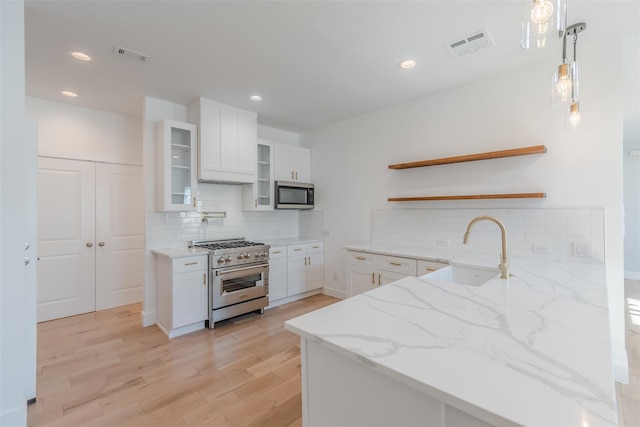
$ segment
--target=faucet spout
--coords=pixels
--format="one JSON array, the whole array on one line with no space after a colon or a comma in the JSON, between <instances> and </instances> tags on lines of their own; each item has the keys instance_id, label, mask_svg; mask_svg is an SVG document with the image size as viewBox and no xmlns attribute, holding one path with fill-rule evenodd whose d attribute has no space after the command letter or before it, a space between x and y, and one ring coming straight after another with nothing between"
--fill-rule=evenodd
<instances>
[{"instance_id":1,"label":"faucet spout","mask_svg":"<svg viewBox=\"0 0 640 427\"><path fill-rule=\"evenodd\" d=\"M498 225L501 231L501 242L502 246L501 261L500 265L498 267L501 273L501 278L506 280L509 276L508 269L507 242L507 232L506 228L502 222L498 218L491 216L480 216L473 219L468 225L465 233L463 239L463 244L467 244L470 236L472 227L477 223L485 220L493 222Z\"/></svg>"}]
</instances>

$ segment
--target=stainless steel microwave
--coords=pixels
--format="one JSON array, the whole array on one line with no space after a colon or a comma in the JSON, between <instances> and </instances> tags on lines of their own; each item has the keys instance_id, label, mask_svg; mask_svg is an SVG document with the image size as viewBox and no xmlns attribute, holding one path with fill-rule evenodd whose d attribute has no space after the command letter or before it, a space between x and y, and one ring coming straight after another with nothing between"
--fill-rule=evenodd
<instances>
[{"instance_id":1,"label":"stainless steel microwave","mask_svg":"<svg viewBox=\"0 0 640 427\"><path fill-rule=\"evenodd\" d=\"M285 181L275 181L275 209L314 209L314 184Z\"/></svg>"}]
</instances>

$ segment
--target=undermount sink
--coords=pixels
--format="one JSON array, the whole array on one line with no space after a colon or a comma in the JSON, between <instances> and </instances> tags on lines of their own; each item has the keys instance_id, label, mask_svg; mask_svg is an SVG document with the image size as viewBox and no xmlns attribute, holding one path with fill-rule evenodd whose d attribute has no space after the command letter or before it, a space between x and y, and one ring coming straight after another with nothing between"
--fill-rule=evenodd
<instances>
[{"instance_id":1,"label":"undermount sink","mask_svg":"<svg viewBox=\"0 0 640 427\"><path fill-rule=\"evenodd\" d=\"M459 264L453 264L437 270L421 277L428 280L435 280L471 286L480 286L492 279L500 275L500 271L496 268Z\"/></svg>"}]
</instances>

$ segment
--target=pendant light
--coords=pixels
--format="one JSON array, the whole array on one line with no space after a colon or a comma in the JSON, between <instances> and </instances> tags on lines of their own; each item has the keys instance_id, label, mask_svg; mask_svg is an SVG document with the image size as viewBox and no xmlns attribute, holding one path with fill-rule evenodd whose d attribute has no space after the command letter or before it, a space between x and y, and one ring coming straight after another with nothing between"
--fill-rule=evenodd
<instances>
[{"instance_id":1,"label":"pendant light","mask_svg":"<svg viewBox=\"0 0 640 427\"><path fill-rule=\"evenodd\" d=\"M578 23L567 27L566 35L573 36L573 61L570 65L571 72L569 78L571 82L570 95L570 100L568 108L569 113L568 120L564 123L568 124L567 130L579 130L581 127L580 100L579 93L579 81L577 55L577 44L578 34L586 29L586 23Z\"/></svg>"},{"instance_id":2,"label":"pendant light","mask_svg":"<svg viewBox=\"0 0 640 427\"><path fill-rule=\"evenodd\" d=\"M547 44L547 40L562 36L564 32L566 12L566 0L524 0L522 3L522 30L521 47L527 49L544 48Z\"/></svg>"}]
</instances>

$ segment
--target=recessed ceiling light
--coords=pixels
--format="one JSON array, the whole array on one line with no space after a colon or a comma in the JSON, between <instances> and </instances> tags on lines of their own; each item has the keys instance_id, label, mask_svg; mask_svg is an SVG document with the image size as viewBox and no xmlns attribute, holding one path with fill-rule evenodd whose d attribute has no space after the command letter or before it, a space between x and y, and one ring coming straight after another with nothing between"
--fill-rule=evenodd
<instances>
[{"instance_id":1,"label":"recessed ceiling light","mask_svg":"<svg viewBox=\"0 0 640 427\"><path fill-rule=\"evenodd\" d=\"M64 90L66 91L61 91L62 94L69 97L77 97L78 95L77 93L70 91L68 91Z\"/></svg>"},{"instance_id":2,"label":"recessed ceiling light","mask_svg":"<svg viewBox=\"0 0 640 427\"><path fill-rule=\"evenodd\" d=\"M413 59L409 58L402 61L398 64L399 67L403 69L410 69L416 66L417 62L415 59Z\"/></svg>"},{"instance_id":3,"label":"recessed ceiling light","mask_svg":"<svg viewBox=\"0 0 640 427\"><path fill-rule=\"evenodd\" d=\"M250 98L252 101L261 101L262 99L262 97L258 95L254 95L250 96Z\"/></svg>"},{"instance_id":4,"label":"recessed ceiling light","mask_svg":"<svg viewBox=\"0 0 640 427\"><path fill-rule=\"evenodd\" d=\"M91 61L92 59L93 58L88 55L80 51L73 50L69 50L68 53L73 57L76 59L83 61Z\"/></svg>"}]
</instances>

